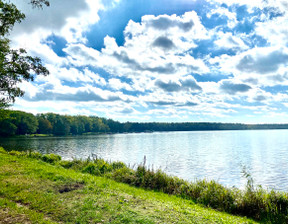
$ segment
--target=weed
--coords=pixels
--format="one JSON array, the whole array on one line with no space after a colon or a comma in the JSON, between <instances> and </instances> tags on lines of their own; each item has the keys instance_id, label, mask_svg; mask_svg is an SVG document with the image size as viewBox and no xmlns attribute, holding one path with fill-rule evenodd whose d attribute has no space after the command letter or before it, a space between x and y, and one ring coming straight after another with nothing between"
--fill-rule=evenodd
<instances>
[{"instance_id":1,"label":"weed","mask_svg":"<svg viewBox=\"0 0 288 224\"><path fill-rule=\"evenodd\" d=\"M10 155L21 156L26 155L25 152L22 152L13 150L9 152Z\"/></svg>"},{"instance_id":2,"label":"weed","mask_svg":"<svg viewBox=\"0 0 288 224\"><path fill-rule=\"evenodd\" d=\"M7 153L5 149L2 147L0 147L0 153L5 154Z\"/></svg>"},{"instance_id":3,"label":"weed","mask_svg":"<svg viewBox=\"0 0 288 224\"><path fill-rule=\"evenodd\" d=\"M72 161L62 160L60 162L59 160L59 165L67 169L72 168L72 166L76 163Z\"/></svg>"},{"instance_id":4,"label":"weed","mask_svg":"<svg viewBox=\"0 0 288 224\"><path fill-rule=\"evenodd\" d=\"M89 163L82 171L83 173L87 173L92 174L98 176L102 175L101 174L101 172L98 167L95 163Z\"/></svg>"},{"instance_id":5,"label":"weed","mask_svg":"<svg viewBox=\"0 0 288 224\"><path fill-rule=\"evenodd\" d=\"M37 152L35 152L29 151L27 155L28 157L38 159L42 159L43 157L43 155L41 153Z\"/></svg>"},{"instance_id":6,"label":"weed","mask_svg":"<svg viewBox=\"0 0 288 224\"><path fill-rule=\"evenodd\" d=\"M49 163L54 164L59 161L61 160L61 156L53 154L47 154L43 156L42 159L43 161Z\"/></svg>"}]
</instances>

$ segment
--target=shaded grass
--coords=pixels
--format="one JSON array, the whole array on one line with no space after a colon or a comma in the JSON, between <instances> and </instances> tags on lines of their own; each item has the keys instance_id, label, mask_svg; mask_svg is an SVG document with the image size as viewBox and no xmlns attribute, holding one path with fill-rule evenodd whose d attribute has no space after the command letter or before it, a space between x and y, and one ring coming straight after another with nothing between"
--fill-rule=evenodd
<instances>
[{"instance_id":1,"label":"shaded grass","mask_svg":"<svg viewBox=\"0 0 288 224\"><path fill-rule=\"evenodd\" d=\"M8 218L16 223L23 221L30 223L255 223L245 218L237 217L205 208L195 204L193 201L184 199L159 192L148 191L143 189L131 187L126 184L118 183L110 179L82 173L71 169L67 170L59 165L59 161L53 161L57 164L49 164L41 160L24 156L15 152L18 156L11 155L1 152L0 157L0 221ZM105 168L103 172L108 172ZM30 157L36 156L31 154Z\"/></svg>"}]
</instances>

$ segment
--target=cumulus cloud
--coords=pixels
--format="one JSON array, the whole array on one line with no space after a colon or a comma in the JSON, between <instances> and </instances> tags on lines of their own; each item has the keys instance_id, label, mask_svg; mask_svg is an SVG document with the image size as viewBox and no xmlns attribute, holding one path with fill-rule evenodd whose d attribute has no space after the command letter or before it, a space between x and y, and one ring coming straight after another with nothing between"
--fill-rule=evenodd
<instances>
[{"instance_id":1,"label":"cumulus cloud","mask_svg":"<svg viewBox=\"0 0 288 224\"><path fill-rule=\"evenodd\" d=\"M264 95L258 95L252 99L256 100L254 101L263 101L267 99Z\"/></svg>"},{"instance_id":2,"label":"cumulus cloud","mask_svg":"<svg viewBox=\"0 0 288 224\"><path fill-rule=\"evenodd\" d=\"M218 36L216 41L214 42L215 44L218 48L227 49L236 49L243 50L248 49L248 46L244 43L242 39L238 37L233 35L231 32L225 33L224 34L221 30L217 35Z\"/></svg>"},{"instance_id":3,"label":"cumulus cloud","mask_svg":"<svg viewBox=\"0 0 288 224\"><path fill-rule=\"evenodd\" d=\"M121 110L117 112L124 114L130 114L136 111L132 108L123 108L125 109L121 109Z\"/></svg>"},{"instance_id":4,"label":"cumulus cloud","mask_svg":"<svg viewBox=\"0 0 288 224\"><path fill-rule=\"evenodd\" d=\"M143 16L141 23L137 23L130 21L124 31L125 41L124 46L119 46L116 42L115 38L107 36L104 40L104 47L100 51L87 47L83 44L70 44L63 50L72 64L79 66L84 66L91 65L102 68L114 76L124 76L133 79L137 76L141 76L145 75L150 77L156 77L160 74L174 75L175 74L185 75L192 72L201 74L209 70L204 61L192 57L189 53L184 53L195 46L194 41L203 38L207 38L207 32L201 23L199 18L195 12L189 12L181 16L171 15L173 16L161 16L157 17L153 16ZM152 24L164 23L163 17L170 23L169 27L165 32L161 29L151 29ZM188 30L182 25L193 21L193 26ZM180 29L176 33L175 29Z\"/></svg>"},{"instance_id":5,"label":"cumulus cloud","mask_svg":"<svg viewBox=\"0 0 288 224\"><path fill-rule=\"evenodd\" d=\"M209 18L210 18L214 15L217 15L221 17L227 21L227 26L230 28L232 28L236 26L238 22L237 19L237 14L234 12L229 11L229 9L219 6L209 11L206 16Z\"/></svg>"},{"instance_id":6,"label":"cumulus cloud","mask_svg":"<svg viewBox=\"0 0 288 224\"><path fill-rule=\"evenodd\" d=\"M241 82L246 83L250 85L260 87L269 86L273 86L279 84L279 82L283 81L283 84L287 85L287 81L288 59L287 49L285 47L279 48L267 46L259 48L257 47L247 50L235 55L229 55L225 54L209 59L209 62L214 66L216 70L220 71L224 74L233 76L236 82Z\"/></svg>"},{"instance_id":7,"label":"cumulus cloud","mask_svg":"<svg viewBox=\"0 0 288 224\"><path fill-rule=\"evenodd\" d=\"M277 71L281 65L286 65L288 62L288 54L280 50L276 50L268 53L262 51L257 54L251 55L250 54L244 55L236 66L237 69L244 72L254 72L262 74L272 73Z\"/></svg>"},{"instance_id":8,"label":"cumulus cloud","mask_svg":"<svg viewBox=\"0 0 288 224\"><path fill-rule=\"evenodd\" d=\"M147 24L152 27L159 30L167 30L171 28L176 27L184 31L184 32L188 32L192 28L194 24L193 20L186 19L186 21L184 20L172 18L170 16L164 15L162 16L154 17L153 16L151 20L149 20Z\"/></svg>"},{"instance_id":9,"label":"cumulus cloud","mask_svg":"<svg viewBox=\"0 0 288 224\"><path fill-rule=\"evenodd\" d=\"M167 92L171 92L186 91L193 91L191 92L197 91L201 91L202 89L197 83L194 78L190 77L185 77L178 80L161 80L159 79L155 81L155 85L163 90Z\"/></svg>"},{"instance_id":10,"label":"cumulus cloud","mask_svg":"<svg viewBox=\"0 0 288 224\"><path fill-rule=\"evenodd\" d=\"M164 36L160 36L162 37L159 37L154 41L152 45L156 47L159 47L165 50L168 50L173 48L176 47L173 42L174 41L172 41L168 38Z\"/></svg>"},{"instance_id":11,"label":"cumulus cloud","mask_svg":"<svg viewBox=\"0 0 288 224\"><path fill-rule=\"evenodd\" d=\"M268 19L264 22L260 22L256 23L255 31L258 35L262 37L270 43L270 45L275 46L283 46L287 45L288 41L288 34L287 27L282 25L288 23L288 15L284 15L286 16L280 16L272 20Z\"/></svg>"},{"instance_id":12,"label":"cumulus cloud","mask_svg":"<svg viewBox=\"0 0 288 224\"><path fill-rule=\"evenodd\" d=\"M84 0L64 0L60 1L52 0L50 2L50 7L43 7L43 9L35 9L29 4L25 1L11 1L17 5L17 6L26 16L25 20L20 24L16 25L13 32L20 33L30 33L35 31L36 29L41 28L56 30L60 30L67 22L67 18L75 17L79 16L79 12L89 10L87 2Z\"/></svg>"},{"instance_id":13,"label":"cumulus cloud","mask_svg":"<svg viewBox=\"0 0 288 224\"><path fill-rule=\"evenodd\" d=\"M244 84L240 83L241 84L237 83L233 83L229 81L223 81L220 86L220 89L230 94L234 94L232 95L239 93L243 93L247 92L252 88L248 85Z\"/></svg>"},{"instance_id":14,"label":"cumulus cloud","mask_svg":"<svg viewBox=\"0 0 288 224\"><path fill-rule=\"evenodd\" d=\"M209 2L216 3L214 2L221 4L225 4L229 6L235 5L246 6L253 8L255 7L260 8L264 7L265 1L261 0L256 0L252 1L248 0L244 0L240 1L236 0L208 0Z\"/></svg>"},{"instance_id":15,"label":"cumulus cloud","mask_svg":"<svg viewBox=\"0 0 288 224\"><path fill-rule=\"evenodd\" d=\"M50 85L45 85L43 89L32 96L24 98L29 101L63 101L84 102L91 101L98 102L117 101L122 100L119 96L118 94L100 89L98 88L87 87L73 88L69 88L65 87L70 91L62 91L64 90L57 91L57 89L52 89L54 88Z\"/></svg>"},{"instance_id":16,"label":"cumulus cloud","mask_svg":"<svg viewBox=\"0 0 288 224\"><path fill-rule=\"evenodd\" d=\"M22 12L25 13L26 17L24 21L14 27L13 32L13 36L25 34L29 34L30 35L37 31L45 32L48 34L55 33L65 37L69 41L75 41L84 40L81 33L88 29L89 25L96 23L99 20L98 11L103 8L100 1L96 0L95 1L77 0L63 0L59 1L53 0L50 1L50 7L45 7L41 10L34 9L25 1L17 1L15 0L13 1Z\"/></svg>"},{"instance_id":17,"label":"cumulus cloud","mask_svg":"<svg viewBox=\"0 0 288 224\"><path fill-rule=\"evenodd\" d=\"M96 62L96 58L99 57L99 52L82 44L71 44L62 50L68 54L68 55L67 59L72 63L75 65L84 66L92 64Z\"/></svg>"},{"instance_id":18,"label":"cumulus cloud","mask_svg":"<svg viewBox=\"0 0 288 224\"><path fill-rule=\"evenodd\" d=\"M133 88L127 83L121 82L121 80L120 79L112 78L113 79L109 79L108 84L112 89L118 90L125 89L123 90L133 91Z\"/></svg>"},{"instance_id":19,"label":"cumulus cloud","mask_svg":"<svg viewBox=\"0 0 288 224\"><path fill-rule=\"evenodd\" d=\"M167 73L169 74L174 73L175 69L175 68L172 63L168 63L166 64L153 67L152 66L148 66L144 64L143 65L139 64L136 60L130 58L126 52L124 51L119 52L121 53L114 52L113 55L117 60L118 62L122 63L122 67L124 64L124 66L128 65L131 70L131 68L137 71L146 71L158 73Z\"/></svg>"}]
</instances>

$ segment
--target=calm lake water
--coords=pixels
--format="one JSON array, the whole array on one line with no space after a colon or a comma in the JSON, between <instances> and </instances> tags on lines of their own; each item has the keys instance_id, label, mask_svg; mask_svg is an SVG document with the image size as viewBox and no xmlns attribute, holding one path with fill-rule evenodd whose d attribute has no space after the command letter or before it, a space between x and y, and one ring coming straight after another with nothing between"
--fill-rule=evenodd
<instances>
[{"instance_id":1,"label":"calm lake water","mask_svg":"<svg viewBox=\"0 0 288 224\"><path fill-rule=\"evenodd\" d=\"M10 138L0 139L0 145L9 150L16 149L26 150L30 149L38 151L42 153L55 153L61 155L63 159L82 158L90 157L92 153L107 160L118 161L122 161L131 166L142 163L145 155L147 159L146 165L155 169L160 168L169 174L192 181L196 179L213 179L227 186L234 186L243 188L247 180L243 176L242 172L244 167L252 176L256 184L260 184L265 188L288 191L288 130L254 130L250 131L215 131L181 132L141 133L69 137L27 138L20 139Z\"/></svg>"}]
</instances>

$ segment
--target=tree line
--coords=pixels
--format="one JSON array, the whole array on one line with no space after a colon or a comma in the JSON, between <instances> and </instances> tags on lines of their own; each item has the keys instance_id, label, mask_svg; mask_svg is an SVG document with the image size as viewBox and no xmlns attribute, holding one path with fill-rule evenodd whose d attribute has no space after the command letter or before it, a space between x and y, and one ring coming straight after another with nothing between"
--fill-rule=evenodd
<instances>
[{"instance_id":1,"label":"tree line","mask_svg":"<svg viewBox=\"0 0 288 224\"><path fill-rule=\"evenodd\" d=\"M110 119L102 118L95 116L83 116L79 115L75 116L67 115L61 115L53 113L43 113L35 115L21 111L5 110L5 116L0 117L0 136L26 135L27 134L49 134L57 136L72 135L81 135L85 133L114 133L137 132L186 131L221 130L236 130L269 129L288 129L288 124L256 124L252 125L236 123L222 123L200 122L184 122L180 123L150 122L145 123L133 122L120 122Z\"/></svg>"},{"instance_id":2,"label":"tree line","mask_svg":"<svg viewBox=\"0 0 288 224\"><path fill-rule=\"evenodd\" d=\"M84 133L91 132L101 133L110 131L108 124L110 122L105 119L93 116L88 117L86 116L76 116L62 115L51 113L39 114L35 115L21 111L6 110L5 118L0 120L0 135L3 136L15 135L38 134L50 134L58 136L71 134L74 135L80 135Z\"/></svg>"}]
</instances>

